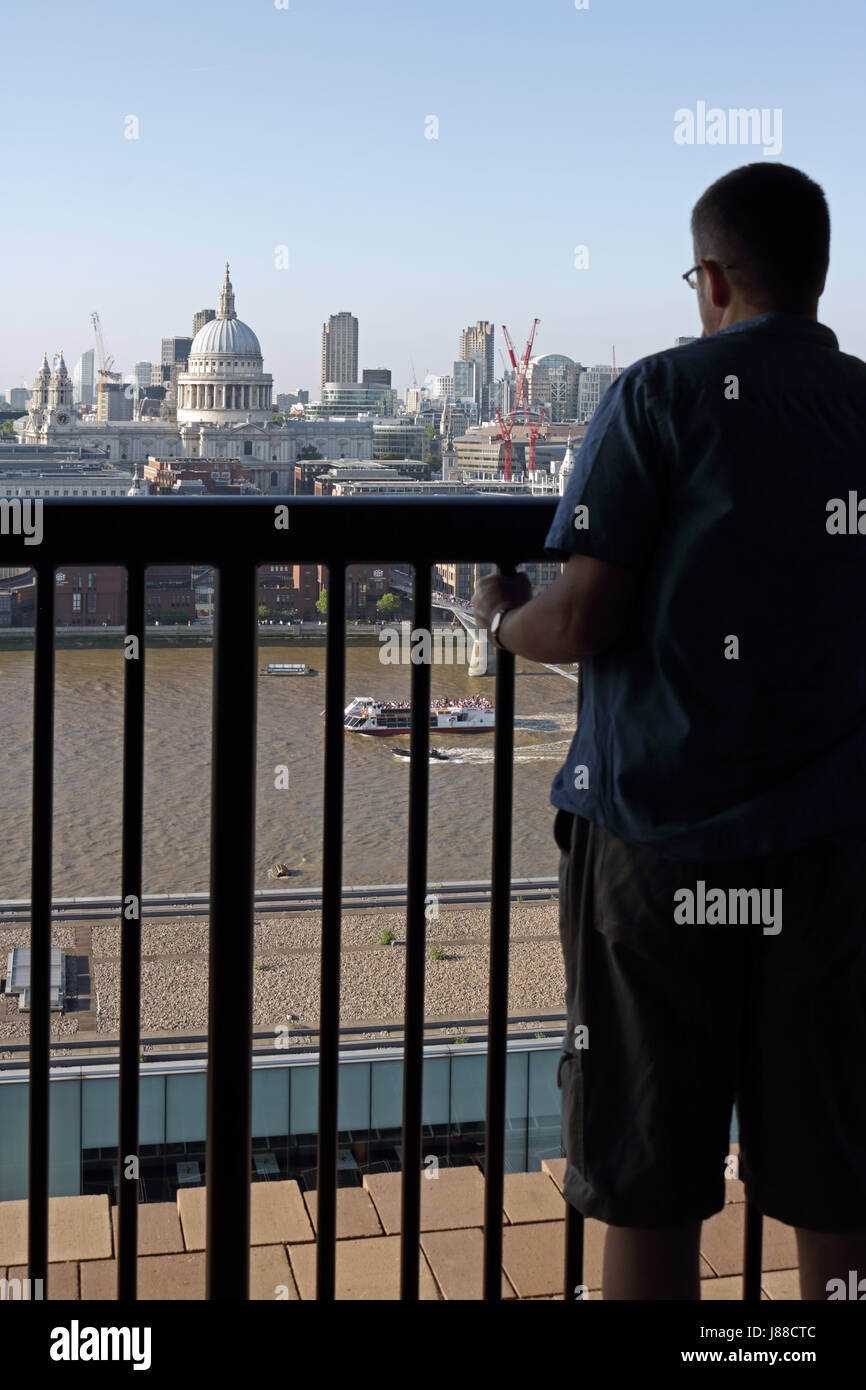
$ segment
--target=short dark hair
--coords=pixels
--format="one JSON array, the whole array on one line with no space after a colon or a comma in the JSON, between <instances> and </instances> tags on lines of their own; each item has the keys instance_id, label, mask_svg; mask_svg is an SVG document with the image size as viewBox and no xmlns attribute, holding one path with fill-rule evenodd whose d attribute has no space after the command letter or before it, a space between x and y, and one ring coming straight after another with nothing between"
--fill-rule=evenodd
<instances>
[{"instance_id":1,"label":"short dark hair","mask_svg":"<svg viewBox=\"0 0 866 1390\"><path fill-rule=\"evenodd\" d=\"M778 163L755 163L733 170L712 184L699 199L692 212L691 227L697 257L732 263L731 281L754 304L769 310L803 312L820 297L829 262L830 222L828 205L822 188L800 170Z\"/></svg>"}]
</instances>

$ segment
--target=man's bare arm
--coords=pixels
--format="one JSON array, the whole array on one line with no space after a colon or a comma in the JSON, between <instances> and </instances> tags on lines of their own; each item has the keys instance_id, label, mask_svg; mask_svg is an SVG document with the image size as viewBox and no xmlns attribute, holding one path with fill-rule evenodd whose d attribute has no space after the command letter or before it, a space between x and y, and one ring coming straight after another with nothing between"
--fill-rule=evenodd
<instances>
[{"instance_id":1,"label":"man's bare arm","mask_svg":"<svg viewBox=\"0 0 866 1390\"><path fill-rule=\"evenodd\" d=\"M586 556L571 556L555 585L527 601L522 601L526 583L524 576L513 579L489 576L481 580L473 596L473 605L478 623L486 628L498 606L511 601L521 605L506 613L499 626L498 639L511 652L537 662L574 662L593 655L611 645L619 636L633 610L637 588L636 576L632 572Z\"/></svg>"}]
</instances>

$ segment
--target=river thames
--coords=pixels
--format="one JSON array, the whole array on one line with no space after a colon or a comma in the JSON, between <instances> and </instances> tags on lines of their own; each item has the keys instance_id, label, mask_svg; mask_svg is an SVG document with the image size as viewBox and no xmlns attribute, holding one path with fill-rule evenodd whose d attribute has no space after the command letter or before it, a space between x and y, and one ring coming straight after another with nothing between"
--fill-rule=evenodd
<instances>
[{"instance_id":1,"label":"river thames","mask_svg":"<svg viewBox=\"0 0 866 1390\"><path fill-rule=\"evenodd\" d=\"M120 893L120 860L123 658L119 650L59 650L56 655L54 891L57 896ZM160 648L147 652L144 873L144 892L190 892L208 889L212 681L212 651L198 648ZM320 673L314 677L260 677L258 682L256 888L273 886L267 871L278 860L294 872L286 886L315 887L322 882L324 645L261 647L259 668L272 661L306 662ZM551 834L550 784L566 754L574 727L576 684L560 675L518 659L516 685L513 868L514 876L555 875L559 856ZM409 769L392 748L408 746L408 735L382 739L346 735L343 883L405 882ZM450 760L430 764L429 881L489 878L492 813L493 734L451 738L445 730L431 735L431 742L452 752ZM0 848L0 898L29 895L33 660L31 652L0 651L0 687L4 717L0 750L0 795L4 831ZM381 664L377 646L347 647L346 697L409 698L410 667ZM469 678L465 665L432 665L432 698L494 693L493 678ZM279 765L288 767L289 788L275 788Z\"/></svg>"}]
</instances>

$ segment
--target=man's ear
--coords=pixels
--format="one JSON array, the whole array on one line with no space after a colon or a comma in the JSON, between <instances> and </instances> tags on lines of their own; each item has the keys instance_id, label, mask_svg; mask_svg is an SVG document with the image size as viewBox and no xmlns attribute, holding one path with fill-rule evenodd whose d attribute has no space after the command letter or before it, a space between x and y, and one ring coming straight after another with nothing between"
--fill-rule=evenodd
<instances>
[{"instance_id":1,"label":"man's ear","mask_svg":"<svg viewBox=\"0 0 866 1390\"><path fill-rule=\"evenodd\" d=\"M707 277L709 293L709 300L714 308L725 308L730 301L732 296L730 283L727 278L723 269L717 262L710 260L702 260L701 264Z\"/></svg>"}]
</instances>

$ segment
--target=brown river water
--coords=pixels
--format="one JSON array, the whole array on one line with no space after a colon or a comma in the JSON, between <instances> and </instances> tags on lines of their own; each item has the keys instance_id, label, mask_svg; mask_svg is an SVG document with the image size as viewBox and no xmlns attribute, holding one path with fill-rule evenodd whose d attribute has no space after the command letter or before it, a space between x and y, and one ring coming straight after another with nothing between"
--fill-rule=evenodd
<instances>
[{"instance_id":1,"label":"brown river water","mask_svg":"<svg viewBox=\"0 0 866 1390\"><path fill-rule=\"evenodd\" d=\"M57 896L120 893L120 861L123 658L119 650L58 650L56 663L54 892ZM212 652L207 649L153 649L147 653L144 892L201 891L208 889L212 684ZM314 677L260 677L257 732L256 888L273 887L267 871L278 860L296 872L286 886L315 887L322 882L324 646L260 648L259 668L271 661L307 662L320 673ZM576 684L544 668L518 660L516 683L513 858L514 876L553 876L560 856L551 835L550 783L566 755L574 725ZM408 735L379 738L346 735L343 879L346 885L406 882L409 764L393 753L394 744L408 747ZM444 731L430 735L434 744L450 749L453 759L430 764L429 881L490 878L493 734L451 737ZM0 900L29 895L30 868L33 654L0 651L0 809ZM382 665L377 646L347 648L346 697L409 698L410 667ZM493 678L469 678L465 666L433 665L432 696L495 695ZM289 789L275 789L275 767L288 765Z\"/></svg>"}]
</instances>

